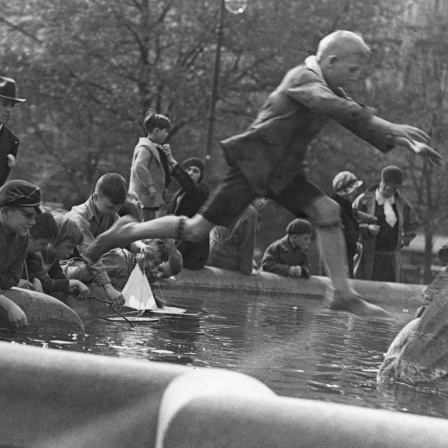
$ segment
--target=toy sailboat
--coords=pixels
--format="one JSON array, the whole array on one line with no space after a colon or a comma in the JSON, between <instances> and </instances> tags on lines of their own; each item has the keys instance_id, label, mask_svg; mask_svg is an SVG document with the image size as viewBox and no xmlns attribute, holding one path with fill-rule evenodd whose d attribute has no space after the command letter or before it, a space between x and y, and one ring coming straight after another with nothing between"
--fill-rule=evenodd
<instances>
[{"instance_id":1,"label":"toy sailboat","mask_svg":"<svg viewBox=\"0 0 448 448\"><path fill-rule=\"evenodd\" d=\"M160 320L160 317L151 317L147 314L176 315L182 314L185 315L192 315L186 313L186 309L164 306L158 308L154 295L147 278L139 264L136 264L122 292L125 299L125 307L131 308L137 311L137 316L132 316L126 314L127 319L133 322L151 322ZM107 320L121 321L125 320L118 317L114 317Z\"/></svg>"}]
</instances>

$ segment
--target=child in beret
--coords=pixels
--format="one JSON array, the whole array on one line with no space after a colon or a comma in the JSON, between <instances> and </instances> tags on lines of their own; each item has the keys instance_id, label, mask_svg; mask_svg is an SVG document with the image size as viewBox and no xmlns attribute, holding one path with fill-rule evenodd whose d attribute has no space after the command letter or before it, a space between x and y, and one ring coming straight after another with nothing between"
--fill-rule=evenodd
<instances>
[{"instance_id":1,"label":"child in beret","mask_svg":"<svg viewBox=\"0 0 448 448\"><path fill-rule=\"evenodd\" d=\"M309 221L302 219L296 219L289 223L286 229L286 236L270 245L266 250L262 260L262 270L278 274L284 276L309 278L311 274L308 258L308 250L313 232L313 228Z\"/></svg>"}]
</instances>

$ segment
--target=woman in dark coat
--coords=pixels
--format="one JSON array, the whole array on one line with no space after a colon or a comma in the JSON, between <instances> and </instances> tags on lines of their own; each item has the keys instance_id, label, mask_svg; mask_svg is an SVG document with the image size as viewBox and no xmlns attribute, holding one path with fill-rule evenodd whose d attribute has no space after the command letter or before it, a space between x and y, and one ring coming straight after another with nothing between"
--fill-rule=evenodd
<instances>
[{"instance_id":1,"label":"woman in dark coat","mask_svg":"<svg viewBox=\"0 0 448 448\"><path fill-rule=\"evenodd\" d=\"M209 188L202 182L204 170L204 164L199 158L190 158L184 161L181 167L174 159L171 154L167 153L168 159L171 166L171 177L176 179L182 188L176 192L170 202L167 209L167 214L173 214L179 216L186 216L190 218L195 215L209 196ZM207 261L209 253L209 237L203 241L197 242L182 241L177 248L183 257L183 267L188 269L197 270L202 268Z\"/></svg>"}]
</instances>

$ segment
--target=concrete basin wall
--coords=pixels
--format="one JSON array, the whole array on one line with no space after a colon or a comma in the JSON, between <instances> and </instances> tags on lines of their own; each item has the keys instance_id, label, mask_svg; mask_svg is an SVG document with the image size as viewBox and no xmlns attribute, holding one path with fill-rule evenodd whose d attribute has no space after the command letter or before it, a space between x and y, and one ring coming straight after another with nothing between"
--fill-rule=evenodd
<instances>
[{"instance_id":1,"label":"concrete basin wall","mask_svg":"<svg viewBox=\"0 0 448 448\"><path fill-rule=\"evenodd\" d=\"M445 447L448 439L448 421L441 419L314 401L279 397L263 384L248 376L223 370L196 368L75 353L0 343L0 430L2 446L50 448L107 448L130 447L135 448L270 447L274 448L307 447L311 448L334 447L436 448Z\"/></svg>"},{"instance_id":2,"label":"concrete basin wall","mask_svg":"<svg viewBox=\"0 0 448 448\"><path fill-rule=\"evenodd\" d=\"M253 275L244 275L239 272L205 266L202 270L193 271L185 269L173 280L167 280L161 284L163 290L189 289L196 290L202 289L209 290L228 290L249 291L270 294L280 293L285 294L295 294L299 300L301 295L322 300L331 283L328 277L313 276L309 279L284 277L269 272L259 271ZM420 285L352 280L353 285L359 294L372 303L381 304L393 303L400 306L416 307L420 306L425 285Z\"/></svg>"},{"instance_id":3,"label":"concrete basin wall","mask_svg":"<svg viewBox=\"0 0 448 448\"><path fill-rule=\"evenodd\" d=\"M84 327L82 321L75 311L68 306L57 299L51 296L37 292L14 287L5 291L4 295L11 300L23 310L27 318L28 327L22 331L36 332L37 331L50 331L56 333L69 333L84 334ZM6 313L1 309L0 316L0 328L9 329L13 328L6 318Z\"/></svg>"}]
</instances>

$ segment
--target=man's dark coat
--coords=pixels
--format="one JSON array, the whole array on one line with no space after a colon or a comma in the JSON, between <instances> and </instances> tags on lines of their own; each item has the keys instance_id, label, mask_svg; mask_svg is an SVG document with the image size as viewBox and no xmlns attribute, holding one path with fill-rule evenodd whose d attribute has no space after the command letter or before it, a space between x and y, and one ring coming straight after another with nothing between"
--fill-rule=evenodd
<instances>
[{"instance_id":1,"label":"man's dark coat","mask_svg":"<svg viewBox=\"0 0 448 448\"><path fill-rule=\"evenodd\" d=\"M5 126L3 124L0 134L0 187L6 182L12 168L8 164L8 155L11 154L16 158L18 150L19 144L19 140L17 136L13 133Z\"/></svg>"}]
</instances>

